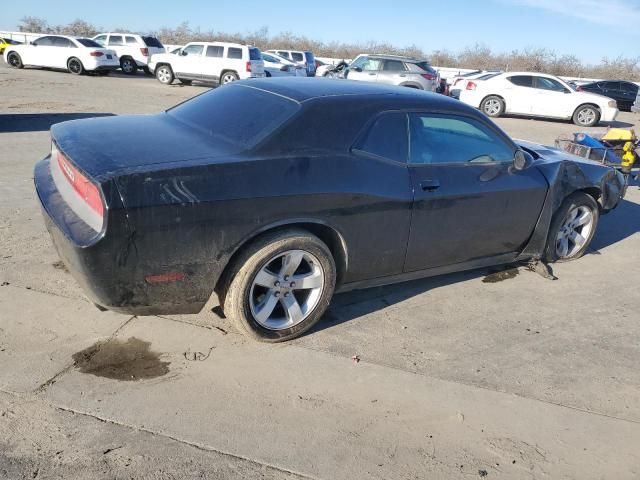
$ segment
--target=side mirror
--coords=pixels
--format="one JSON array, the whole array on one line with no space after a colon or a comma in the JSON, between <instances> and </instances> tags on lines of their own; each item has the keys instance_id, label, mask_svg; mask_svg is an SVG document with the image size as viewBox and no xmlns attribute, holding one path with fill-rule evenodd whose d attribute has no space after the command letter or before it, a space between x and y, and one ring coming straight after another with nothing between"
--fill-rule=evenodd
<instances>
[{"instance_id":1,"label":"side mirror","mask_svg":"<svg viewBox=\"0 0 640 480\"><path fill-rule=\"evenodd\" d=\"M515 152L513 160L513 169L516 171L523 171L531 165L533 161L533 157L528 152L519 149Z\"/></svg>"},{"instance_id":2,"label":"side mirror","mask_svg":"<svg viewBox=\"0 0 640 480\"><path fill-rule=\"evenodd\" d=\"M187 56L188 54L189 53L183 50L181 50L180 53L181 56Z\"/></svg>"}]
</instances>

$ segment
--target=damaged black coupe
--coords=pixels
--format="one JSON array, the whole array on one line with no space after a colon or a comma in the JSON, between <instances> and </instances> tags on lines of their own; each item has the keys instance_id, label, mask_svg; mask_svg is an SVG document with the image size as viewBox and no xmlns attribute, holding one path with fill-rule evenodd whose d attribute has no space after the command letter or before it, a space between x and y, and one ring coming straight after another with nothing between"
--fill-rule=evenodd
<instances>
[{"instance_id":1,"label":"damaged black coupe","mask_svg":"<svg viewBox=\"0 0 640 480\"><path fill-rule=\"evenodd\" d=\"M599 215L615 208L624 193L624 177L613 169L539 145L515 142L483 114L455 100L419 91L357 82L294 78L249 80L215 89L157 115L110 117L66 122L52 126L52 153L35 166L35 182L47 227L61 258L92 300L100 307L133 314L198 313L215 291L225 314L250 336L265 341L283 341L304 333L324 314L334 292L525 260L564 261L578 258L585 252L597 227Z\"/></svg>"}]
</instances>

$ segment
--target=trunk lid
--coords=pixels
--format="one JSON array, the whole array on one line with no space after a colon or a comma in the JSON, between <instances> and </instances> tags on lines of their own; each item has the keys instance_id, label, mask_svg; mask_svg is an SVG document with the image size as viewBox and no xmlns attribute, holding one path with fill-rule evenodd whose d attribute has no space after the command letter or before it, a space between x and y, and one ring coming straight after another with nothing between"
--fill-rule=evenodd
<instances>
[{"instance_id":1,"label":"trunk lid","mask_svg":"<svg viewBox=\"0 0 640 480\"><path fill-rule=\"evenodd\" d=\"M90 177L99 181L117 176L124 172L137 170L143 167L150 170L152 165L161 165L201 158L211 158L232 153L238 149L228 144L204 135L166 114L167 113L151 115L112 116L70 121L56 124L51 127L52 140L70 161Z\"/></svg>"}]
</instances>

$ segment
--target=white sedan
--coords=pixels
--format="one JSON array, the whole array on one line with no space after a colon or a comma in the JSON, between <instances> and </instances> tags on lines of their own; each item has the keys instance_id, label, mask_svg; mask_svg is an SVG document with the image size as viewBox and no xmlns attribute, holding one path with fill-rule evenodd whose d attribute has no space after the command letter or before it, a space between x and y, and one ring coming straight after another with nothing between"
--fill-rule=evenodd
<instances>
[{"instance_id":1,"label":"white sedan","mask_svg":"<svg viewBox=\"0 0 640 480\"><path fill-rule=\"evenodd\" d=\"M4 59L9 65L15 68L23 68L25 65L67 70L71 73L79 75L88 72L97 72L105 74L120 67L119 61L115 51L107 49L90 39L58 35L49 35L40 37L29 44L13 45L4 51Z\"/></svg>"},{"instance_id":2,"label":"white sedan","mask_svg":"<svg viewBox=\"0 0 640 480\"><path fill-rule=\"evenodd\" d=\"M268 77L287 76L306 76L306 68L290 60L272 52L262 52L262 56L264 63L264 69Z\"/></svg>"},{"instance_id":3,"label":"white sedan","mask_svg":"<svg viewBox=\"0 0 640 480\"><path fill-rule=\"evenodd\" d=\"M572 119L575 124L584 127L592 127L601 121L608 122L614 121L618 113L617 105L615 101L603 96L576 90L559 78L551 75L527 72L507 72L479 82L470 80L460 94L461 101L481 110L490 117L498 117L504 114L510 114L565 119Z\"/></svg>"}]
</instances>

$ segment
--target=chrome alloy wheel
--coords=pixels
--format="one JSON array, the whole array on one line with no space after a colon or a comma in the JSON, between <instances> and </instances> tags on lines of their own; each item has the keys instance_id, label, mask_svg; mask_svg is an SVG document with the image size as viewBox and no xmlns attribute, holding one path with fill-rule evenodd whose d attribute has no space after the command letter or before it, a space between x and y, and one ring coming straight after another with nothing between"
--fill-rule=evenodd
<instances>
[{"instance_id":1,"label":"chrome alloy wheel","mask_svg":"<svg viewBox=\"0 0 640 480\"><path fill-rule=\"evenodd\" d=\"M164 66L163 66L158 69L158 70L156 75L158 80L162 83L169 83L171 80L171 73L168 67Z\"/></svg>"},{"instance_id":2,"label":"chrome alloy wheel","mask_svg":"<svg viewBox=\"0 0 640 480\"><path fill-rule=\"evenodd\" d=\"M589 126L593 124L596 118L597 113L592 107L582 108L578 113L577 118L578 122L582 125Z\"/></svg>"},{"instance_id":3,"label":"chrome alloy wheel","mask_svg":"<svg viewBox=\"0 0 640 480\"><path fill-rule=\"evenodd\" d=\"M556 239L556 253L559 259L568 259L574 256L581 251L585 244L591 236L594 223L594 215L590 208L586 206L580 206L570 209L558 232Z\"/></svg>"},{"instance_id":4,"label":"chrome alloy wheel","mask_svg":"<svg viewBox=\"0 0 640 480\"><path fill-rule=\"evenodd\" d=\"M227 84L236 81L236 76L230 73L226 73L222 78L222 84Z\"/></svg>"},{"instance_id":5,"label":"chrome alloy wheel","mask_svg":"<svg viewBox=\"0 0 640 480\"><path fill-rule=\"evenodd\" d=\"M291 328L304 320L316 307L321 297L325 281L325 275L320 262L315 256L308 252L301 250L290 250L281 253L270 259L259 271L253 280L249 294L249 304L253 317L258 324L269 330L279 330Z\"/></svg>"},{"instance_id":6,"label":"chrome alloy wheel","mask_svg":"<svg viewBox=\"0 0 640 480\"><path fill-rule=\"evenodd\" d=\"M500 101L496 99L490 99L485 102L484 109L485 113L490 116L494 116L500 113L501 107Z\"/></svg>"}]
</instances>

